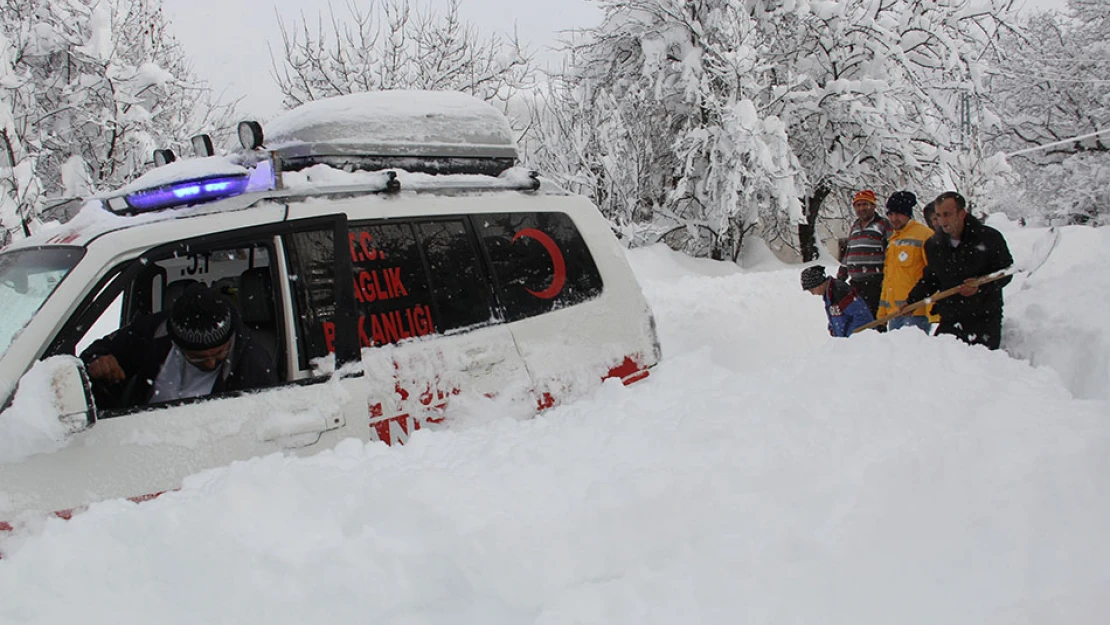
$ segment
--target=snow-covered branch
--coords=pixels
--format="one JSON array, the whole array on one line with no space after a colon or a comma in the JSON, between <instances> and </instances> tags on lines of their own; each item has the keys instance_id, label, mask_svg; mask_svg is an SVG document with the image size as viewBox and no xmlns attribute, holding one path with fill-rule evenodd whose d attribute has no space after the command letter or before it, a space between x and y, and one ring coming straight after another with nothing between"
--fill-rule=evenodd
<instances>
[{"instance_id":1,"label":"snow-covered branch","mask_svg":"<svg viewBox=\"0 0 1110 625\"><path fill-rule=\"evenodd\" d=\"M318 98L357 92L393 89L427 89L464 91L488 101L505 102L514 92L533 87L534 75L530 55L514 37L507 39L494 35L483 38L475 27L460 20L458 0L450 0L442 13L413 7L405 0L372 0L363 7L353 2L346 4L346 15L331 13L327 27L321 18L313 29L304 16L292 26L281 21L283 66L274 59L275 77L284 95L286 106L294 106Z\"/></svg>"}]
</instances>

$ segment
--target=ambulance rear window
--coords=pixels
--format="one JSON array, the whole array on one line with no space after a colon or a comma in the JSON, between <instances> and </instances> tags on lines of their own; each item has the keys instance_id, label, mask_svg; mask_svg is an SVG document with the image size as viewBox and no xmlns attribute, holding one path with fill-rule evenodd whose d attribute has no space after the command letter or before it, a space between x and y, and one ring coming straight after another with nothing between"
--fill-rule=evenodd
<instances>
[{"instance_id":1,"label":"ambulance rear window","mask_svg":"<svg viewBox=\"0 0 1110 625\"><path fill-rule=\"evenodd\" d=\"M599 296L603 288L602 278L582 236L569 216L559 212L539 212L535 213L500 213L476 215L474 219L479 235L488 253L506 319L510 322L538 315L584 302Z\"/></svg>"}]
</instances>

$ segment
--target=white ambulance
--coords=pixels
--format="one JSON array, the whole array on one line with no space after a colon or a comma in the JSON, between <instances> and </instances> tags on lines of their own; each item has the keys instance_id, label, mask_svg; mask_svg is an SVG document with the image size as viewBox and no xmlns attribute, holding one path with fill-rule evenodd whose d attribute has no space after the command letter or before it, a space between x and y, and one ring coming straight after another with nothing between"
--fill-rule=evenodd
<instances>
[{"instance_id":1,"label":"white ambulance","mask_svg":"<svg viewBox=\"0 0 1110 625\"><path fill-rule=\"evenodd\" d=\"M43 403L68 432L54 450L0 462L0 530L44 512L65 515L82 505L109 498L145 498L179 487L184 477L204 469L272 452L315 453L349 437L400 444L416 429L451 420L452 406L471 398L493 398L534 411L574 399L612 377L630 383L644 378L660 358L652 314L607 222L588 200L567 193L519 166L511 130L502 114L488 104L459 93L400 91L361 94L311 102L261 126L251 121L240 124L241 153L176 160L167 151L155 154L160 165L118 192L91 199L70 221L0 251L0 421ZM127 397L128 380L115 390L115 404L97 406L99 381L90 381L79 355L90 343L137 320L165 314L181 291L201 283L232 304L242 325L265 350L280 383L270 387L154 404ZM200 154L213 152L207 136L193 141Z\"/></svg>"}]
</instances>

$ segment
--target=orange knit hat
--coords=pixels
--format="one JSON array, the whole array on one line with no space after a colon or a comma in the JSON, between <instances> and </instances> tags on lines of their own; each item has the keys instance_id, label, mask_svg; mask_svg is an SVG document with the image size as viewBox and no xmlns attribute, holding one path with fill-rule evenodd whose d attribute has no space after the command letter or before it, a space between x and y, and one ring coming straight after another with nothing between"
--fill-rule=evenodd
<instances>
[{"instance_id":1,"label":"orange knit hat","mask_svg":"<svg viewBox=\"0 0 1110 625\"><path fill-rule=\"evenodd\" d=\"M877 196L873 190L867 189L868 190L863 190L856 193L853 199L853 204L862 201L877 205Z\"/></svg>"}]
</instances>

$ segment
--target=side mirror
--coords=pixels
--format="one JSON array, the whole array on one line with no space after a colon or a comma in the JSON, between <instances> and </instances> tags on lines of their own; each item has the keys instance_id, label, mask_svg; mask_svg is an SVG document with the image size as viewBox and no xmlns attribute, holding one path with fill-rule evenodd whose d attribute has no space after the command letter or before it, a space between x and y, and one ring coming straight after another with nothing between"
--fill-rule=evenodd
<instances>
[{"instance_id":1,"label":"side mirror","mask_svg":"<svg viewBox=\"0 0 1110 625\"><path fill-rule=\"evenodd\" d=\"M43 437L59 441L64 437L88 428L96 422L97 416L91 385L82 361L74 356L62 355L36 362L22 378L11 404L0 416L4 421L0 429L19 430L6 432L10 436L30 441Z\"/></svg>"},{"instance_id":2,"label":"side mirror","mask_svg":"<svg viewBox=\"0 0 1110 625\"><path fill-rule=\"evenodd\" d=\"M65 355L52 357L35 363L21 379L10 404L0 412L0 462L16 462L37 454L50 453L65 446L72 435L88 428L97 420L91 389L82 363L77 357Z\"/></svg>"},{"instance_id":3,"label":"side mirror","mask_svg":"<svg viewBox=\"0 0 1110 625\"><path fill-rule=\"evenodd\" d=\"M67 357L65 364L61 363L51 371L50 387L53 391L52 407L58 419L65 427L68 434L72 434L88 428L96 422L97 416L90 382L81 359Z\"/></svg>"}]
</instances>

